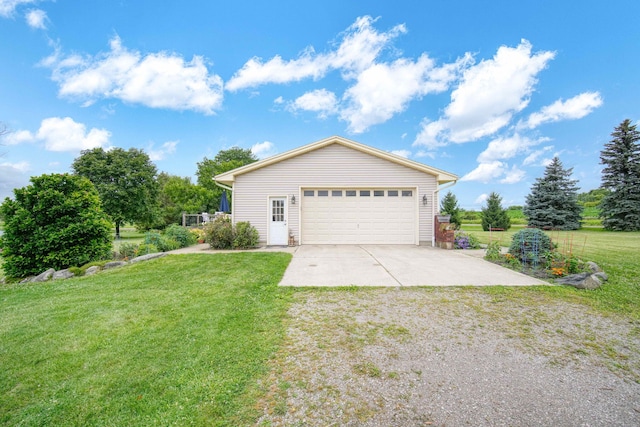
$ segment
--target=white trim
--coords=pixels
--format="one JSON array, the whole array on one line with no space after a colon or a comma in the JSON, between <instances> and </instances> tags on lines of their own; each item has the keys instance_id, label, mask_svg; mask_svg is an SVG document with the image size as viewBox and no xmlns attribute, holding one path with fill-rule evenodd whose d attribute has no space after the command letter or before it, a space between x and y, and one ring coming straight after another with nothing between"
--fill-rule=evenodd
<instances>
[{"instance_id":1,"label":"white trim","mask_svg":"<svg viewBox=\"0 0 640 427\"><path fill-rule=\"evenodd\" d=\"M271 222L272 208L271 199L285 199L284 210L284 216L285 220L286 230L285 244L288 239L289 231L289 195L268 195L267 198L267 246L272 245L271 240ZM233 219L231 223L235 223Z\"/></svg>"},{"instance_id":2,"label":"white trim","mask_svg":"<svg viewBox=\"0 0 640 427\"><path fill-rule=\"evenodd\" d=\"M457 182L458 176L442 170L372 147L338 136L333 136L322 140L252 163L218 175L212 178L217 182L231 184L234 182L237 175L241 175L279 162L294 157L334 144L338 144L373 156L435 176L438 183Z\"/></svg>"}]
</instances>

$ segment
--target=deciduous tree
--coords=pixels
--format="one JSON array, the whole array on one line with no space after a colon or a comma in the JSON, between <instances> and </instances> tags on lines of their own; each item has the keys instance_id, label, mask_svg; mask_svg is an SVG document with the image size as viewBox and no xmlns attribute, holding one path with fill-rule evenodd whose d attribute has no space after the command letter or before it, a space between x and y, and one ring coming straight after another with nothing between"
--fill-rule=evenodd
<instances>
[{"instance_id":1,"label":"deciduous tree","mask_svg":"<svg viewBox=\"0 0 640 427\"><path fill-rule=\"evenodd\" d=\"M11 277L23 277L40 273L48 268L61 269L73 266L80 266L88 262L110 256L111 249L110 224L107 214L102 211L99 195L93 184L87 178L66 174L53 174L30 178L31 185L14 190L15 200L6 198L0 209L5 220L4 233L0 241L2 247L5 273Z\"/></svg>"},{"instance_id":2,"label":"deciduous tree","mask_svg":"<svg viewBox=\"0 0 640 427\"><path fill-rule=\"evenodd\" d=\"M73 161L72 168L76 174L87 178L94 184L100 195L104 211L110 216L116 227L116 238L119 238L120 225L126 222L154 223L154 214L157 214L158 192L158 185L156 181L157 168L144 151L132 148L128 150L117 148L106 151L101 148L96 148L89 150L82 151L80 156Z\"/></svg>"},{"instance_id":3,"label":"deciduous tree","mask_svg":"<svg viewBox=\"0 0 640 427\"><path fill-rule=\"evenodd\" d=\"M528 223L530 227L566 230L574 230L580 227L582 208L577 201L577 180L570 180L573 168L565 169L559 158L555 157L545 169L543 178L537 178L526 198L526 202L523 212L528 219Z\"/></svg>"},{"instance_id":4,"label":"deciduous tree","mask_svg":"<svg viewBox=\"0 0 640 427\"><path fill-rule=\"evenodd\" d=\"M611 141L606 144L600 155L601 162L604 166L602 173L602 188L609 190L600 204L600 212L605 229L623 231L629 231L640 230L640 133L628 118L613 130Z\"/></svg>"},{"instance_id":5,"label":"deciduous tree","mask_svg":"<svg viewBox=\"0 0 640 427\"><path fill-rule=\"evenodd\" d=\"M158 177L158 181L160 188L159 202L160 206L160 212L163 225L177 224L181 224L182 212L191 213L198 213L206 211L214 196L212 191L201 186L192 183L190 177L183 177L161 173Z\"/></svg>"},{"instance_id":6,"label":"deciduous tree","mask_svg":"<svg viewBox=\"0 0 640 427\"><path fill-rule=\"evenodd\" d=\"M215 184L213 177L224 172L255 162L259 159L252 153L250 149L244 149L237 147L219 151L213 160L205 157L202 162L197 163L197 184L212 191L213 195L211 205L207 206L208 210L217 210L219 205L222 189Z\"/></svg>"}]
</instances>

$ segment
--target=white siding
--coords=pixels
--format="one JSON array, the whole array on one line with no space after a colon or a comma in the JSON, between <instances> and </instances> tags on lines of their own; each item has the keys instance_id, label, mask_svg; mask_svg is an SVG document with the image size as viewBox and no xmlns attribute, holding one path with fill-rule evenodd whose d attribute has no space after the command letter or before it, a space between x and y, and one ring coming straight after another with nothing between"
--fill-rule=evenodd
<instances>
[{"instance_id":1,"label":"white siding","mask_svg":"<svg viewBox=\"0 0 640 427\"><path fill-rule=\"evenodd\" d=\"M250 221L257 229L263 242L267 240L268 196L287 196L288 204L288 227L299 243L300 209L302 197L299 190L304 187L346 188L415 188L418 208L419 232L419 240L421 244L431 244L433 231L433 194L437 187L436 177L338 144L334 144L237 176L234 184L233 205L233 221ZM427 207L422 204L422 195L427 195L429 201ZM291 194L296 196L296 204L291 206Z\"/></svg>"}]
</instances>

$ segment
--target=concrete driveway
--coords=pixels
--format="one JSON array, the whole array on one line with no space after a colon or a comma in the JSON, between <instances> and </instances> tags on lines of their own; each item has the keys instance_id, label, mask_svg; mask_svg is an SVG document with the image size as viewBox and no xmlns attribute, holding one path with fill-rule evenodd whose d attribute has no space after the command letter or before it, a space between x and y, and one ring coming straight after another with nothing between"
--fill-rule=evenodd
<instances>
[{"instance_id":1,"label":"concrete driveway","mask_svg":"<svg viewBox=\"0 0 640 427\"><path fill-rule=\"evenodd\" d=\"M481 259L475 251L447 250L431 247L407 245L301 245L294 251L293 258L282 279L280 286L439 286L461 286L465 285L478 286L502 285L515 286L538 285L550 285L548 283L494 264Z\"/></svg>"}]
</instances>

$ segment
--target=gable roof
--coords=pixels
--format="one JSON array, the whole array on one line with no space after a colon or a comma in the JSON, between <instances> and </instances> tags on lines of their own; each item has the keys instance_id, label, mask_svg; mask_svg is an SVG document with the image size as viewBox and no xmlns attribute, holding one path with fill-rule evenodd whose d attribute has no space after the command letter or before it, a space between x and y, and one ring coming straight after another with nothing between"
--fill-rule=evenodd
<instances>
[{"instance_id":1,"label":"gable roof","mask_svg":"<svg viewBox=\"0 0 640 427\"><path fill-rule=\"evenodd\" d=\"M450 182L457 182L458 176L430 166L381 150L366 145L338 136L333 136L322 140L252 163L215 176L214 181L221 184L228 185L232 185L236 177L300 155L334 144L338 144L394 163L417 170L424 173L436 176L438 184L442 184Z\"/></svg>"}]
</instances>

